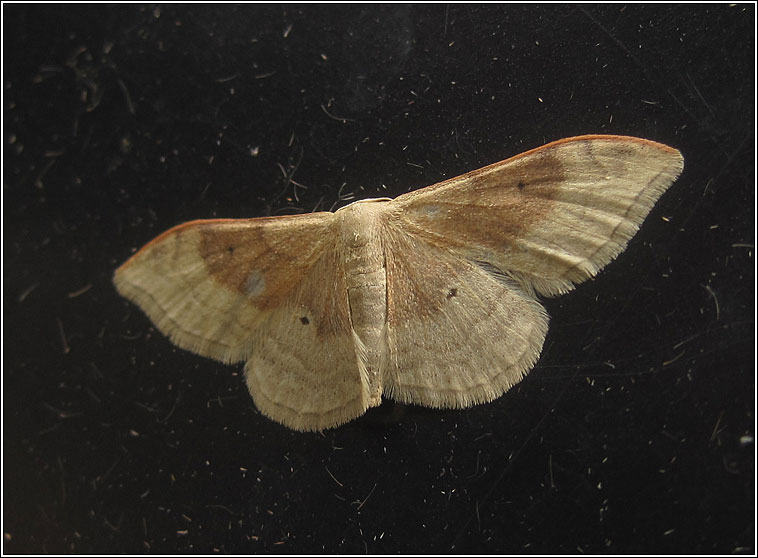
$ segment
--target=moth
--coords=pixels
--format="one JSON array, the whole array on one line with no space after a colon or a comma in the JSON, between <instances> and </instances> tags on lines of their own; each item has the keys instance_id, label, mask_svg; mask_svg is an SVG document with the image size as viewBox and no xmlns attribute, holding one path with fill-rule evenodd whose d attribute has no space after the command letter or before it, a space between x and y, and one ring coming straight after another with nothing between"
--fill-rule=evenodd
<instances>
[{"instance_id":1,"label":"moth","mask_svg":"<svg viewBox=\"0 0 758 558\"><path fill-rule=\"evenodd\" d=\"M537 297L556 297L593 276L624 249L658 199L683 171L683 157L678 150L643 138L603 135L587 135L560 140L454 178L395 197L359 200L333 212L246 219L196 220L176 226L152 240L115 271L114 282L119 293L139 306L159 329L181 348L227 363L245 361L245 380L256 405L265 415L295 430L320 430L346 423L381 403L382 394L400 402L439 408L464 408L496 399L524 377L539 358L548 327L548 317Z\"/></svg>"}]
</instances>

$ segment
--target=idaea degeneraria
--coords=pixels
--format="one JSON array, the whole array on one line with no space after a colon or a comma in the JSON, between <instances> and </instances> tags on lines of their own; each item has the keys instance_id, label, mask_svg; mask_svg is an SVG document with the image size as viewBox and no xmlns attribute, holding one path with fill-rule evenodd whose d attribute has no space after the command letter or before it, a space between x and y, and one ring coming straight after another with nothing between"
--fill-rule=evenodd
<instances>
[{"instance_id":1,"label":"idaea degeneraria","mask_svg":"<svg viewBox=\"0 0 758 558\"><path fill-rule=\"evenodd\" d=\"M148 243L117 270L113 280L119 292L142 308L158 328L178 346L227 363L246 361L245 377L254 402L265 415L295 430L319 430L344 424L380 403L383 394L399 401L433 407L460 408L494 400L523 378L537 361L547 332L548 316L536 296L557 296L594 275L623 250L655 203L681 173L684 161L679 151L659 143L634 137L590 135L560 140L472 172L397 197L361 200L333 212L236 220L199 220L176 226Z\"/></svg>"}]
</instances>

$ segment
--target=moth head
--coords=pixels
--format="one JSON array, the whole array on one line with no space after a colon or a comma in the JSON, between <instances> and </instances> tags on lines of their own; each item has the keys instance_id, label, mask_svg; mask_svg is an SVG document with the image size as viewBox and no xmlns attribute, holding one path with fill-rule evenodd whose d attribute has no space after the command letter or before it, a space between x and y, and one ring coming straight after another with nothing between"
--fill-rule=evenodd
<instances>
[{"instance_id":1,"label":"moth head","mask_svg":"<svg viewBox=\"0 0 758 558\"><path fill-rule=\"evenodd\" d=\"M361 204L385 203L393 200L390 198L384 197L382 198L372 198L359 200L351 203L339 209L334 213L338 213L354 206Z\"/></svg>"}]
</instances>

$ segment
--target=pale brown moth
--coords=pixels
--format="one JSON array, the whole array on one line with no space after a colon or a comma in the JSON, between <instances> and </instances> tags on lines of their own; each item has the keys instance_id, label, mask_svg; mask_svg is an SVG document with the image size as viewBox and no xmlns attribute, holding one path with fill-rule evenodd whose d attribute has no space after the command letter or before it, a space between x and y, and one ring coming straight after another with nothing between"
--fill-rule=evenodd
<instances>
[{"instance_id":1,"label":"pale brown moth","mask_svg":"<svg viewBox=\"0 0 758 558\"><path fill-rule=\"evenodd\" d=\"M141 307L158 328L179 347L228 363L246 361L245 377L254 402L265 415L295 430L321 430L348 422L381 403L382 394L401 402L440 408L461 408L494 400L522 379L537 361L547 332L548 316L536 296L557 296L594 275L623 250L655 203L684 169L680 151L656 142L632 137L591 135L560 140L469 173L397 197L361 200L333 212L236 220L198 220L176 226L149 242L114 273L117 291Z\"/></svg>"}]
</instances>

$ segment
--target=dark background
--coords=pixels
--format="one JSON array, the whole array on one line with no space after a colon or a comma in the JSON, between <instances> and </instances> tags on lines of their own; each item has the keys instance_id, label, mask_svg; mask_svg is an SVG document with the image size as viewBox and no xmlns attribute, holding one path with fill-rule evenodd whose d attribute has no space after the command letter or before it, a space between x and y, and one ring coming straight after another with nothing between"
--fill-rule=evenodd
<instances>
[{"instance_id":1,"label":"dark background","mask_svg":"<svg viewBox=\"0 0 758 558\"><path fill-rule=\"evenodd\" d=\"M601 6L457 5L272 6L4 5L3 340L4 551L9 552L346 552L397 553L754 552L754 279L754 5ZM588 133L626 134L661 141L683 151L685 173L658 203L627 250L597 277L566 296L545 301L553 320L540 362L521 384L493 403L462 411L435 411L386 403L360 419L321 434L292 432L260 415L246 391L240 365L225 366L174 348L111 284L112 271L137 248L172 225L195 218L264 216L339 207L349 198L392 196L492 163L553 140Z\"/></svg>"}]
</instances>

